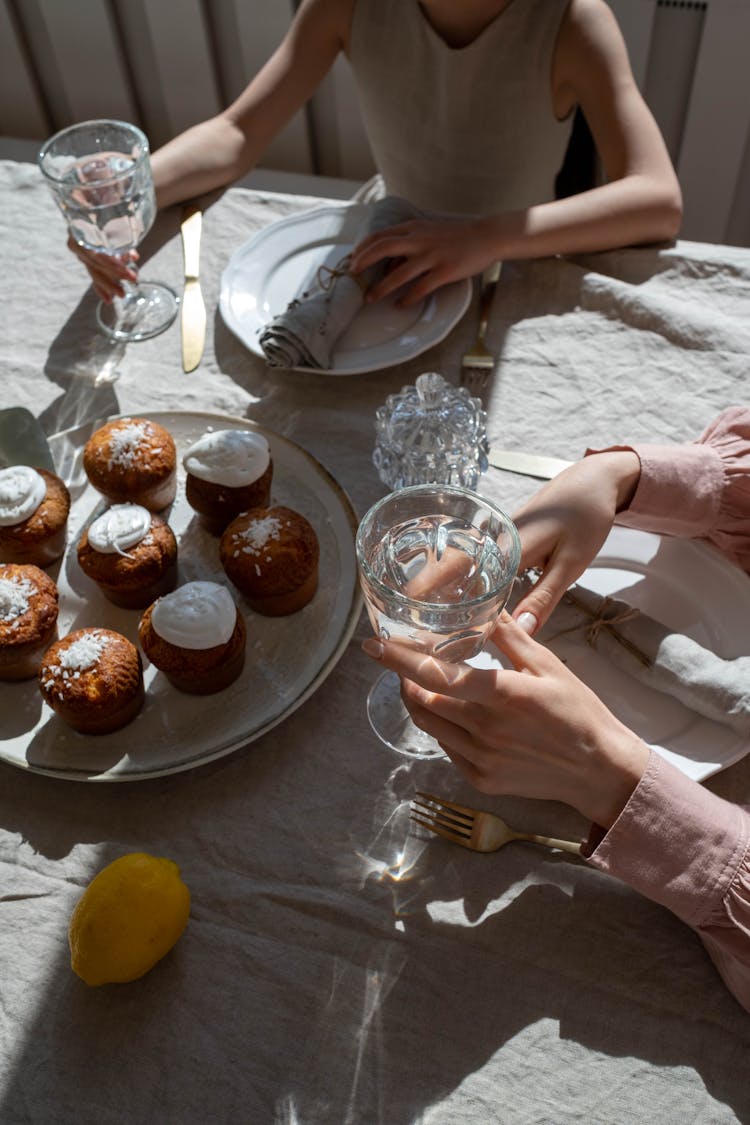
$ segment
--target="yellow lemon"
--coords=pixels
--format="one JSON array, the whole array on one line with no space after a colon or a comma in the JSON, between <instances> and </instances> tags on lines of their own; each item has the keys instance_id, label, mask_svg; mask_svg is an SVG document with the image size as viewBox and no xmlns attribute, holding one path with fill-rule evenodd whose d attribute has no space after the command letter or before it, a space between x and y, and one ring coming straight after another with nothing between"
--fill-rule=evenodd
<instances>
[{"instance_id":1,"label":"yellow lemon","mask_svg":"<svg viewBox=\"0 0 750 1125\"><path fill-rule=\"evenodd\" d=\"M180 877L179 868L173 861L143 853L131 853L116 859L95 876L74 909L69 926L69 939L72 969L91 986L135 980L145 974L174 946L186 927L190 908L190 892Z\"/></svg>"}]
</instances>

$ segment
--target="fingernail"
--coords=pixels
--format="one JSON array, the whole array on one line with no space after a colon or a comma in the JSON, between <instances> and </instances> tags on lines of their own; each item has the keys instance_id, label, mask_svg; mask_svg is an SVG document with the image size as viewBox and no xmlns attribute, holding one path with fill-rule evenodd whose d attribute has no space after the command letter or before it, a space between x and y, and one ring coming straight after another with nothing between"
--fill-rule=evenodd
<instances>
[{"instance_id":1,"label":"fingernail","mask_svg":"<svg viewBox=\"0 0 750 1125\"><path fill-rule=\"evenodd\" d=\"M365 653L376 659L381 659L383 652L383 644L378 640L374 638L367 638L362 644L362 648Z\"/></svg>"},{"instance_id":2,"label":"fingernail","mask_svg":"<svg viewBox=\"0 0 750 1125\"><path fill-rule=\"evenodd\" d=\"M529 612L523 612L516 620L518 625L529 635L533 635L538 625L538 621L535 615Z\"/></svg>"}]
</instances>

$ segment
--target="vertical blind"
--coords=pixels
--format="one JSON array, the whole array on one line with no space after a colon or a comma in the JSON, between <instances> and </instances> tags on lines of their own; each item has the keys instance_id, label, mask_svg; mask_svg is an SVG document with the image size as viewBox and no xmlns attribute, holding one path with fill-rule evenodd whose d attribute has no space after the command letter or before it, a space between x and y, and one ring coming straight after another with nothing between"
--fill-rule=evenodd
<instances>
[{"instance_id":1,"label":"vertical blind","mask_svg":"<svg viewBox=\"0 0 750 1125\"><path fill-rule=\"evenodd\" d=\"M217 112L241 91L282 37L297 5L287 0L0 0L0 136L38 141L71 122L93 117L120 117L141 125L155 148L186 127ZM627 41L635 76L662 129L683 188L685 209L682 237L698 240L750 245L750 71L746 57L750 34L749 0L609 0ZM346 61L340 58L308 108L298 113L265 153L263 167L289 172L364 180L374 168L356 104L356 95Z\"/></svg>"}]
</instances>

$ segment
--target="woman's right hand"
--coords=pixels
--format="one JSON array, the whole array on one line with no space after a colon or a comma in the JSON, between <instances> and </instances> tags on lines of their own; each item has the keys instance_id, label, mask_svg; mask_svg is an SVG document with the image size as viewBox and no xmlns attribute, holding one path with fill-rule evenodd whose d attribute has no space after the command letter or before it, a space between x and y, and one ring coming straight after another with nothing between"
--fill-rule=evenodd
<instances>
[{"instance_id":1,"label":"woman's right hand","mask_svg":"<svg viewBox=\"0 0 750 1125\"><path fill-rule=\"evenodd\" d=\"M94 251L81 246L69 235L68 246L89 272L94 290L104 303L110 303L116 297L124 296L123 281L137 283L137 271L136 264L139 258L138 252L134 249L117 256Z\"/></svg>"},{"instance_id":2,"label":"woman's right hand","mask_svg":"<svg viewBox=\"0 0 750 1125\"><path fill-rule=\"evenodd\" d=\"M565 592L582 574L600 550L611 529L616 513L626 507L632 499L640 476L640 460L633 450L607 451L583 458L544 485L513 517L520 535L522 547L521 569L534 568L542 573L533 588L514 608L513 616L526 632L533 635L547 620Z\"/></svg>"},{"instance_id":3,"label":"woman's right hand","mask_svg":"<svg viewBox=\"0 0 750 1125\"><path fill-rule=\"evenodd\" d=\"M563 801L600 826L608 829L619 815L647 766L650 750L635 733L628 729L553 653L527 636L504 611L496 624L491 638L512 664L512 669L482 668L446 662L399 642L368 638L362 645L365 652L401 677L402 698L415 724L436 739L465 777L479 792Z\"/></svg>"}]
</instances>

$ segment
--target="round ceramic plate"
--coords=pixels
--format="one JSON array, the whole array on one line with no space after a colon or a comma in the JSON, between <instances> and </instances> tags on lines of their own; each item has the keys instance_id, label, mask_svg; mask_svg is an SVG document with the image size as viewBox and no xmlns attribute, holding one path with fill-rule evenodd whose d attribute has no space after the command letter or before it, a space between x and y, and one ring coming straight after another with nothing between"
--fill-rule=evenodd
<instances>
[{"instance_id":1,"label":"round ceramic plate","mask_svg":"<svg viewBox=\"0 0 750 1125\"><path fill-rule=\"evenodd\" d=\"M579 585L603 595L614 596L725 658L746 656L750 650L750 579L719 552L698 541L673 538L615 526L594 562L579 580ZM584 642L561 636L549 645L619 718L663 756L698 782L738 761L750 751L750 742L735 730L692 711L672 697L648 687L617 668ZM481 656L471 663L484 662L490 658Z\"/></svg>"},{"instance_id":2,"label":"round ceramic plate","mask_svg":"<svg viewBox=\"0 0 750 1125\"><path fill-rule=\"evenodd\" d=\"M258 335L266 324L312 283L321 264L335 267L362 237L369 208L363 204L326 206L279 220L263 229L234 252L222 276L219 309L227 326L251 352L264 359ZM470 279L447 284L414 308L400 309L390 298L362 308L334 349L332 367L321 374L354 375L389 367L410 360L444 339L469 306L472 290Z\"/></svg>"},{"instance_id":3,"label":"round ceramic plate","mask_svg":"<svg viewBox=\"0 0 750 1125\"><path fill-rule=\"evenodd\" d=\"M145 660L146 704L138 717L124 728L105 736L83 736L65 725L42 700L35 681L0 684L0 760L22 768L60 778L87 781L133 781L183 771L233 752L265 733L295 710L319 687L341 657L356 626L361 606L354 548L357 518L345 493L318 460L289 440L247 421L220 415L167 412L142 415L165 425L176 441L179 465L177 498L165 514L178 540L179 582L205 579L229 584L218 561L218 540L204 529L185 500L181 459L186 449L206 431L236 428L257 430L267 436L274 465L271 502L288 506L308 517L320 540L320 586L313 600L296 615L271 619L252 612L232 590L246 618L248 636L246 662L242 676L225 690L210 696L193 696L177 691ZM59 635L79 627L100 625L120 632L136 643L139 611L119 609L110 604L77 565L76 546L83 527L107 505L88 483L82 468L82 448L95 427L87 426L55 435L50 442L57 470L69 486L72 498L67 551L61 562L48 570L58 583L60 598Z\"/></svg>"}]
</instances>

